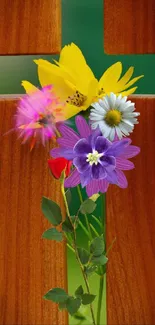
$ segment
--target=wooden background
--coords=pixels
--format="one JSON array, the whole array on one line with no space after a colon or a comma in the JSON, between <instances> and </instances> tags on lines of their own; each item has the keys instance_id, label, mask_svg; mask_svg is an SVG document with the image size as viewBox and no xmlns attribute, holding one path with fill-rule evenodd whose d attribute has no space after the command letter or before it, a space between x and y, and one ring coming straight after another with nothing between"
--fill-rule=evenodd
<instances>
[{"instance_id":1,"label":"wooden background","mask_svg":"<svg viewBox=\"0 0 155 325\"><path fill-rule=\"evenodd\" d=\"M16 106L16 100L7 100L0 99L0 121L1 139L0 143L1 147L0 154L0 196L1 200L0 209L0 282L0 324L16 325L17 324L50 324L55 325L67 323L67 314L58 312L57 306L49 301L42 300L42 296L51 288L57 286L66 288L66 250L63 244L41 239L43 231L49 228L50 224L45 219L42 214L40 205L42 196L50 197L62 206L62 200L58 181L55 180L51 177L47 167L47 163L49 148L40 147L39 154L37 148L30 153L28 145L21 145L20 141L17 141L17 134L15 133L4 135L12 126L12 121Z\"/></svg>"},{"instance_id":2,"label":"wooden background","mask_svg":"<svg viewBox=\"0 0 155 325\"><path fill-rule=\"evenodd\" d=\"M155 280L154 276L155 268L155 197L155 136L154 132L155 110L155 97L145 98L133 98L136 104L137 111L140 111L140 124L136 126L132 137L133 143L141 148L141 153L136 157L132 159L135 164L135 170L125 172L130 186L124 190L112 185L107 193L106 200L107 212L106 210L107 224L107 236L108 246L116 235L116 241L109 256L109 261L107 279L107 295L108 325L128 325L132 324L141 325L145 324L150 325L155 325Z\"/></svg>"},{"instance_id":3,"label":"wooden background","mask_svg":"<svg viewBox=\"0 0 155 325\"><path fill-rule=\"evenodd\" d=\"M67 314L58 312L57 307L50 302L42 300L42 296L50 287L57 286L66 287L66 254L65 247L61 244L52 243L41 239L41 234L49 225L43 217L40 208L40 200L43 195L51 197L62 205L59 186L50 176L47 169L48 148L42 148L38 155L37 149L30 153L27 146L21 146L14 133L3 136L12 126L12 117L15 110L15 100L1 98L0 103L0 142L1 146L0 155L0 195L1 199L0 212L0 312L0 324L12 325L21 324L38 325L42 324L67 325ZM141 111L140 124L136 127L133 137L134 144L141 146L141 154L134 159L136 168L126 173L129 181L128 189L122 190L114 186L110 188L107 197L107 239L109 244L116 235L117 240L110 255L107 280L108 284L107 297L108 325L155 325L155 282L154 278L155 262L155 218L154 214L155 202L154 196L155 180L155 139L154 132L155 110L155 98L136 98L136 100L137 110ZM58 53L61 47L60 0L34 1L26 0L22 2L18 0L2 0L0 8L1 23L0 28L0 55L23 54ZM105 0L104 29L104 44L106 53L110 54L143 53L155 53L154 31L154 0L145 1L121 0L112 1Z\"/></svg>"},{"instance_id":4,"label":"wooden background","mask_svg":"<svg viewBox=\"0 0 155 325\"><path fill-rule=\"evenodd\" d=\"M155 0L113 0L104 0L104 49L107 54L136 54L155 53L155 43L154 39L155 21Z\"/></svg>"}]
</instances>

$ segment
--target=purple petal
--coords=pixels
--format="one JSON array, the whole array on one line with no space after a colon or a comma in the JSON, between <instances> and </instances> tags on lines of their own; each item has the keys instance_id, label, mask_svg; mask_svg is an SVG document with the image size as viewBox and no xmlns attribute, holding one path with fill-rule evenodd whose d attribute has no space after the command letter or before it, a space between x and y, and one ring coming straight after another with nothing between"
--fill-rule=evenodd
<instances>
[{"instance_id":1,"label":"purple petal","mask_svg":"<svg viewBox=\"0 0 155 325\"><path fill-rule=\"evenodd\" d=\"M102 136L98 136L96 139L95 144L95 150L96 150L100 153L104 153L107 149L111 147L112 143L111 145L111 142Z\"/></svg>"},{"instance_id":2,"label":"purple petal","mask_svg":"<svg viewBox=\"0 0 155 325\"><path fill-rule=\"evenodd\" d=\"M102 179L106 177L107 175L105 168L99 163L97 165L93 164L92 167L92 178L98 179Z\"/></svg>"},{"instance_id":3,"label":"purple petal","mask_svg":"<svg viewBox=\"0 0 155 325\"><path fill-rule=\"evenodd\" d=\"M74 146L76 143L80 138L76 132L71 128L62 123L61 123L57 126L59 131L63 138L64 138L68 139L69 147L74 147Z\"/></svg>"},{"instance_id":4,"label":"purple petal","mask_svg":"<svg viewBox=\"0 0 155 325\"><path fill-rule=\"evenodd\" d=\"M91 133L91 129L87 122L86 121L82 116L78 115L75 119L76 125L79 133L82 138L87 138Z\"/></svg>"},{"instance_id":5,"label":"purple petal","mask_svg":"<svg viewBox=\"0 0 155 325\"><path fill-rule=\"evenodd\" d=\"M86 171L89 167L89 164L86 160L87 158L83 156L77 156L79 157L75 157L73 161L73 163L79 172L82 173Z\"/></svg>"},{"instance_id":6,"label":"purple petal","mask_svg":"<svg viewBox=\"0 0 155 325\"><path fill-rule=\"evenodd\" d=\"M86 172L80 174L81 184L82 187L84 187L90 182L92 178L91 173L91 168L89 165L89 167L86 171Z\"/></svg>"},{"instance_id":7,"label":"purple petal","mask_svg":"<svg viewBox=\"0 0 155 325\"><path fill-rule=\"evenodd\" d=\"M100 163L101 161L102 166L110 171L110 170L114 170L116 165L116 159L113 157L104 155L104 156L100 158Z\"/></svg>"},{"instance_id":8,"label":"purple petal","mask_svg":"<svg viewBox=\"0 0 155 325\"><path fill-rule=\"evenodd\" d=\"M140 148L136 146L130 145L124 149L124 151L120 156L124 158L131 158L139 154L140 150Z\"/></svg>"},{"instance_id":9,"label":"purple petal","mask_svg":"<svg viewBox=\"0 0 155 325\"><path fill-rule=\"evenodd\" d=\"M130 144L131 140L129 139L122 139L124 140L117 141L112 143L111 147L106 151L106 155L108 155L116 157L121 155L125 152L124 151L129 144Z\"/></svg>"},{"instance_id":10,"label":"purple petal","mask_svg":"<svg viewBox=\"0 0 155 325\"><path fill-rule=\"evenodd\" d=\"M84 155L86 156L87 154L92 152L92 149L90 145L86 139L80 139L76 144L74 147L74 153L77 155Z\"/></svg>"},{"instance_id":11,"label":"purple petal","mask_svg":"<svg viewBox=\"0 0 155 325\"><path fill-rule=\"evenodd\" d=\"M113 184L117 184L118 186L118 177L116 171L117 170L115 170L108 172L107 170L107 175L106 179L109 183Z\"/></svg>"},{"instance_id":12,"label":"purple petal","mask_svg":"<svg viewBox=\"0 0 155 325\"><path fill-rule=\"evenodd\" d=\"M123 170L129 170L134 168L134 164L130 161L129 160L118 157L116 159L116 168Z\"/></svg>"},{"instance_id":13,"label":"purple petal","mask_svg":"<svg viewBox=\"0 0 155 325\"><path fill-rule=\"evenodd\" d=\"M73 150L71 149L59 148L55 148L50 151L50 155L54 158L61 157L63 157L69 160L73 160L75 156Z\"/></svg>"},{"instance_id":14,"label":"purple petal","mask_svg":"<svg viewBox=\"0 0 155 325\"><path fill-rule=\"evenodd\" d=\"M100 189L99 182L99 180L93 180L90 182L89 183L86 187L86 190L88 197L92 196L94 194L98 193Z\"/></svg>"},{"instance_id":15,"label":"purple petal","mask_svg":"<svg viewBox=\"0 0 155 325\"><path fill-rule=\"evenodd\" d=\"M94 148L95 150L95 144L97 137L101 136L102 134L99 128L96 128L93 132L89 137L89 142L93 150Z\"/></svg>"},{"instance_id":16,"label":"purple petal","mask_svg":"<svg viewBox=\"0 0 155 325\"><path fill-rule=\"evenodd\" d=\"M118 183L119 187L124 188L125 188L129 185L128 184L126 177L122 171L117 169L116 171L118 178Z\"/></svg>"},{"instance_id":17,"label":"purple petal","mask_svg":"<svg viewBox=\"0 0 155 325\"><path fill-rule=\"evenodd\" d=\"M65 183L65 187L74 187L78 185L79 183L80 185L80 175L78 171L76 170L78 169L74 169L71 174L67 179L66 177Z\"/></svg>"}]
</instances>

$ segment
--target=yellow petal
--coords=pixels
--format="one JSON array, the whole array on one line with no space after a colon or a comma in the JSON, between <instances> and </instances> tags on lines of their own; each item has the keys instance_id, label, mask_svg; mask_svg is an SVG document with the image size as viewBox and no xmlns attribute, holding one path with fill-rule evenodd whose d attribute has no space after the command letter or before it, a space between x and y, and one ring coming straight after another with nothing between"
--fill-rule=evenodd
<instances>
[{"instance_id":1,"label":"yellow petal","mask_svg":"<svg viewBox=\"0 0 155 325\"><path fill-rule=\"evenodd\" d=\"M62 77L61 73L60 68L55 65L49 64L53 67L48 68L48 64L44 63L43 64L38 62L38 76L40 83L42 87L49 85L53 85L53 88L57 96L63 101L67 99L67 97L73 95L74 91L73 86L72 88L70 83L69 86L63 77ZM56 66L56 70L55 68Z\"/></svg>"},{"instance_id":2,"label":"yellow petal","mask_svg":"<svg viewBox=\"0 0 155 325\"><path fill-rule=\"evenodd\" d=\"M98 80L96 79L92 79L89 85L87 97L87 100L82 110L86 110L92 103L96 101L97 97L98 85Z\"/></svg>"},{"instance_id":3,"label":"yellow petal","mask_svg":"<svg viewBox=\"0 0 155 325\"><path fill-rule=\"evenodd\" d=\"M123 88L117 90L119 93L122 89L123 90L127 89L131 86L137 81L141 78L145 76L143 75L141 75L141 76L133 78L132 80L125 85L124 86Z\"/></svg>"},{"instance_id":4,"label":"yellow petal","mask_svg":"<svg viewBox=\"0 0 155 325\"><path fill-rule=\"evenodd\" d=\"M107 69L102 76L99 81L99 89L103 88L104 92L107 93L112 91L114 92L116 91L114 91L121 74L122 70L122 66L121 62L118 62L114 64Z\"/></svg>"},{"instance_id":5,"label":"yellow petal","mask_svg":"<svg viewBox=\"0 0 155 325\"><path fill-rule=\"evenodd\" d=\"M65 120L70 118L80 113L81 109L81 107L77 107L77 106L69 104L68 103L65 107L64 112L64 118Z\"/></svg>"},{"instance_id":6,"label":"yellow petal","mask_svg":"<svg viewBox=\"0 0 155 325\"><path fill-rule=\"evenodd\" d=\"M46 60L40 59L36 60L33 61L39 66L37 67L40 67L46 71L47 71L48 74L51 73L60 77L65 78L67 77L61 69L55 64L53 64Z\"/></svg>"},{"instance_id":7,"label":"yellow petal","mask_svg":"<svg viewBox=\"0 0 155 325\"><path fill-rule=\"evenodd\" d=\"M120 94L123 96L127 96L134 93L136 91L137 87L134 87L130 89L119 93Z\"/></svg>"},{"instance_id":8,"label":"yellow petal","mask_svg":"<svg viewBox=\"0 0 155 325\"><path fill-rule=\"evenodd\" d=\"M66 67L73 75L74 77L74 73L79 74L80 74L84 77L82 78L88 79L90 80L94 78L94 75L92 71L87 64L85 59L81 51L78 46L73 43L71 43L71 44L64 47L61 51L60 56L59 63Z\"/></svg>"},{"instance_id":9,"label":"yellow petal","mask_svg":"<svg viewBox=\"0 0 155 325\"><path fill-rule=\"evenodd\" d=\"M26 93L30 93L38 90L38 88L33 85L33 84L28 81L25 80L21 82L21 84L24 88L26 92Z\"/></svg>"},{"instance_id":10,"label":"yellow petal","mask_svg":"<svg viewBox=\"0 0 155 325\"><path fill-rule=\"evenodd\" d=\"M134 70L134 67L130 67L124 75L117 83L116 92L119 92L119 90L123 90L125 85L126 85L126 84L130 79L133 74Z\"/></svg>"}]
</instances>

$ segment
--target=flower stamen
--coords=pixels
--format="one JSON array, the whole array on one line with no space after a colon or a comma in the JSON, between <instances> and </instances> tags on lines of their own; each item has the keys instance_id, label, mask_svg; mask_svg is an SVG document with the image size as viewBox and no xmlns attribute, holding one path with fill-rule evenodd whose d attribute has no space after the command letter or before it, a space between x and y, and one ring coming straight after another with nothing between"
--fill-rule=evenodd
<instances>
[{"instance_id":1,"label":"flower stamen","mask_svg":"<svg viewBox=\"0 0 155 325\"><path fill-rule=\"evenodd\" d=\"M103 155L103 153L98 153L98 151L97 150L93 150L93 152L88 154L87 155L87 160L85 161L89 162L90 166L94 165L93 164L97 165L99 161L100 157L104 156Z\"/></svg>"},{"instance_id":2,"label":"flower stamen","mask_svg":"<svg viewBox=\"0 0 155 325\"><path fill-rule=\"evenodd\" d=\"M72 96L68 96L67 101L66 99L66 103L68 103L76 106L79 107L83 106L85 101L86 101L87 97L78 91L76 91L76 93Z\"/></svg>"}]
</instances>

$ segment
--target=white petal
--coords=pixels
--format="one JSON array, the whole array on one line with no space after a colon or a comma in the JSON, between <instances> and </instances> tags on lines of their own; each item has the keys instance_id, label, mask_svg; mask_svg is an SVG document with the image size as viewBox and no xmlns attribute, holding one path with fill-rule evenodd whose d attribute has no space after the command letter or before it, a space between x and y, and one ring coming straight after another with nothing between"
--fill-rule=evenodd
<instances>
[{"instance_id":1,"label":"white petal","mask_svg":"<svg viewBox=\"0 0 155 325\"><path fill-rule=\"evenodd\" d=\"M110 141L113 141L115 136L115 128L112 128L110 133L109 136Z\"/></svg>"},{"instance_id":2,"label":"white petal","mask_svg":"<svg viewBox=\"0 0 155 325\"><path fill-rule=\"evenodd\" d=\"M119 126L117 126L115 127L116 131L117 134L119 139L123 138L122 137L122 133L121 130Z\"/></svg>"},{"instance_id":3,"label":"white petal","mask_svg":"<svg viewBox=\"0 0 155 325\"><path fill-rule=\"evenodd\" d=\"M114 93L111 93L109 97L109 100L110 108L115 108L116 96Z\"/></svg>"}]
</instances>

